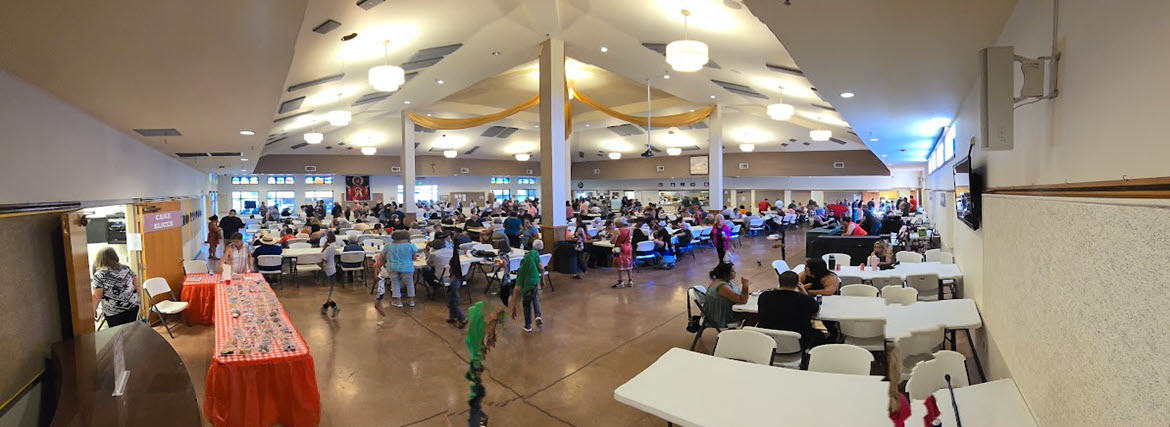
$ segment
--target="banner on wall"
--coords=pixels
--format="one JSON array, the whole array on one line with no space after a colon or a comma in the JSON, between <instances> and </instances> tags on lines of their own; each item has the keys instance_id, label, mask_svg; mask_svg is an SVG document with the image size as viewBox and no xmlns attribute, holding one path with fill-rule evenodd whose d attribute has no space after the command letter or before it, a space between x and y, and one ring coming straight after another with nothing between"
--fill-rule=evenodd
<instances>
[{"instance_id":1,"label":"banner on wall","mask_svg":"<svg viewBox=\"0 0 1170 427\"><path fill-rule=\"evenodd\" d=\"M181 226L182 216L180 211L172 211L168 212L155 212L143 214L143 232L153 232Z\"/></svg>"},{"instance_id":2,"label":"banner on wall","mask_svg":"<svg viewBox=\"0 0 1170 427\"><path fill-rule=\"evenodd\" d=\"M370 201L371 199L369 180L369 176L346 176L346 190L345 201Z\"/></svg>"}]
</instances>

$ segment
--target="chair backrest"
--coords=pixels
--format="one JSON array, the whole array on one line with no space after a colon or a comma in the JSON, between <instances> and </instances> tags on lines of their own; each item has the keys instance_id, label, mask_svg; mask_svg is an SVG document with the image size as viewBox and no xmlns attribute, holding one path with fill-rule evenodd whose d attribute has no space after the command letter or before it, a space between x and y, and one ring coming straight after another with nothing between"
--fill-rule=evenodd
<instances>
[{"instance_id":1,"label":"chair backrest","mask_svg":"<svg viewBox=\"0 0 1170 427\"><path fill-rule=\"evenodd\" d=\"M771 365L776 347L776 341L769 336L759 332L746 330L726 330L719 333L713 356L765 365Z\"/></svg>"},{"instance_id":2,"label":"chair backrest","mask_svg":"<svg viewBox=\"0 0 1170 427\"><path fill-rule=\"evenodd\" d=\"M929 355L935 351L943 342L945 325L938 324L931 327L920 328L911 330L909 335L897 339L895 343L897 347L899 356L904 359L914 356L921 355Z\"/></svg>"},{"instance_id":3,"label":"chair backrest","mask_svg":"<svg viewBox=\"0 0 1170 427\"><path fill-rule=\"evenodd\" d=\"M653 252L655 249L655 241L645 241L639 242L635 249L636 252Z\"/></svg>"},{"instance_id":4,"label":"chair backrest","mask_svg":"<svg viewBox=\"0 0 1170 427\"><path fill-rule=\"evenodd\" d=\"M839 276L839 281L840 286L856 285L864 283L862 279L858 277L848 276Z\"/></svg>"},{"instance_id":5,"label":"chair backrest","mask_svg":"<svg viewBox=\"0 0 1170 427\"><path fill-rule=\"evenodd\" d=\"M874 286L863 284L849 284L840 288L840 295L845 296L872 297L878 297L878 289Z\"/></svg>"},{"instance_id":6,"label":"chair backrest","mask_svg":"<svg viewBox=\"0 0 1170 427\"><path fill-rule=\"evenodd\" d=\"M709 238L712 233L713 229L708 227L703 229L700 234L700 237Z\"/></svg>"},{"instance_id":7,"label":"chair backrest","mask_svg":"<svg viewBox=\"0 0 1170 427\"><path fill-rule=\"evenodd\" d=\"M262 267L275 267L278 272L283 263L283 257L279 255L258 255L257 258L257 263L261 270L268 270Z\"/></svg>"},{"instance_id":8,"label":"chair backrest","mask_svg":"<svg viewBox=\"0 0 1170 427\"><path fill-rule=\"evenodd\" d=\"M925 260L928 262L938 262L944 264L954 264L954 258L953 254L939 250L935 249L931 249L926 252Z\"/></svg>"},{"instance_id":9,"label":"chair backrest","mask_svg":"<svg viewBox=\"0 0 1170 427\"><path fill-rule=\"evenodd\" d=\"M165 278L157 277L145 280L142 285L148 297L152 299L160 295L170 293L171 289Z\"/></svg>"},{"instance_id":10,"label":"chair backrest","mask_svg":"<svg viewBox=\"0 0 1170 427\"><path fill-rule=\"evenodd\" d=\"M885 325L886 321L883 317L878 319L857 319L841 320L839 323L841 334L848 337L861 338L870 338L883 337L885 333Z\"/></svg>"},{"instance_id":11,"label":"chair backrest","mask_svg":"<svg viewBox=\"0 0 1170 427\"><path fill-rule=\"evenodd\" d=\"M344 263L360 263L365 261L366 255L364 251L362 252L351 251L349 252L341 252L340 257L340 261Z\"/></svg>"},{"instance_id":12,"label":"chair backrest","mask_svg":"<svg viewBox=\"0 0 1170 427\"><path fill-rule=\"evenodd\" d=\"M380 242L379 236L370 234L360 234L358 237L358 241L359 243L364 242L370 240L376 240Z\"/></svg>"},{"instance_id":13,"label":"chair backrest","mask_svg":"<svg viewBox=\"0 0 1170 427\"><path fill-rule=\"evenodd\" d=\"M742 225L738 224L737 224L732 227L731 233L734 235L738 235L742 229Z\"/></svg>"},{"instance_id":14,"label":"chair backrest","mask_svg":"<svg viewBox=\"0 0 1170 427\"><path fill-rule=\"evenodd\" d=\"M758 228L763 226L764 222L763 218L753 217L749 222L749 228Z\"/></svg>"},{"instance_id":15,"label":"chair backrest","mask_svg":"<svg viewBox=\"0 0 1170 427\"><path fill-rule=\"evenodd\" d=\"M597 228L591 228L587 230L587 233L589 237L593 237L597 236L597 235L600 230Z\"/></svg>"},{"instance_id":16,"label":"chair backrest","mask_svg":"<svg viewBox=\"0 0 1170 427\"><path fill-rule=\"evenodd\" d=\"M341 235L347 234L351 231L357 231L356 229L350 228L346 227L348 228L340 228L337 230L337 234L343 234ZM359 232L354 234L360 234L360 230Z\"/></svg>"},{"instance_id":17,"label":"chair backrest","mask_svg":"<svg viewBox=\"0 0 1170 427\"><path fill-rule=\"evenodd\" d=\"M321 262L322 258L321 254L317 253L315 254L311 254L299 255L296 259L296 264L301 265L317 264Z\"/></svg>"},{"instance_id":18,"label":"chair backrest","mask_svg":"<svg viewBox=\"0 0 1170 427\"><path fill-rule=\"evenodd\" d=\"M910 399L923 400L927 398L936 391L946 388L945 376L950 374L952 386L956 388L969 386L969 382L965 362L965 357L959 353L947 350L943 350L933 354L933 359L921 362L914 366L906 386L907 393L910 395Z\"/></svg>"},{"instance_id":19,"label":"chair backrest","mask_svg":"<svg viewBox=\"0 0 1170 427\"><path fill-rule=\"evenodd\" d=\"M815 347L809 352L808 371L856 375L870 375L871 365L874 359L872 354L864 348L846 344L826 344Z\"/></svg>"},{"instance_id":20,"label":"chair backrest","mask_svg":"<svg viewBox=\"0 0 1170 427\"><path fill-rule=\"evenodd\" d=\"M385 243L383 241L376 239L368 239L364 240L359 241L363 247L368 247L379 248L383 247Z\"/></svg>"},{"instance_id":21,"label":"chair backrest","mask_svg":"<svg viewBox=\"0 0 1170 427\"><path fill-rule=\"evenodd\" d=\"M875 277L871 279L871 284L875 287L882 289L889 286L903 287L903 280L898 277Z\"/></svg>"},{"instance_id":22,"label":"chair backrest","mask_svg":"<svg viewBox=\"0 0 1170 427\"><path fill-rule=\"evenodd\" d=\"M514 256L509 258L509 271L514 274L521 266L524 257Z\"/></svg>"},{"instance_id":23,"label":"chair backrest","mask_svg":"<svg viewBox=\"0 0 1170 427\"><path fill-rule=\"evenodd\" d=\"M426 239L422 238L415 238L410 240L411 243L416 245L416 246L421 244L425 245L427 243Z\"/></svg>"},{"instance_id":24,"label":"chair backrest","mask_svg":"<svg viewBox=\"0 0 1170 427\"><path fill-rule=\"evenodd\" d=\"M900 251L895 254L896 260L900 263L918 263L922 262L922 255L916 252L910 251Z\"/></svg>"},{"instance_id":25,"label":"chair backrest","mask_svg":"<svg viewBox=\"0 0 1170 427\"><path fill-rule=\"evenodd\" d=\"M299 243L306 243L308 242L308 238L295 238L288 240L287 243L290 247L292 247L291 245Z\"/></svg>"},{"instance_id":26,"label":"chair backrest","mask_svg":"<svg viewBox=\"0 0 1170 427\"><path fill-rule=\"evenodd\" d=\"M296 233L296 238L302 238L307 239L311 236L310 235L303 233L298 233L297 235Z\"/></svg>"},{"instance_id":27,"label":"chair backrest","mask_svg":"<svg viewBox=\"0 0 1170 427\"><path fill-rule=\"evenodd\" d=\"M361 231L352 229L348 229L340 233L340 234L348 236L353 235L361 235L362 233Z\"/></svg>"},{"instance_id":28,"label":"chair backrest","mask_svg":"<svg viewBox=\"0 0 1170 427\"><path fill-rule=\"evenodd\" d=\"M920 298L924 297L937 299L938 294L939 278L937 274L930 273L928 274L915 274L907 276L906 282L908 287L916 289Z\"/></svg>"},{"instance_id":29,"label":"chair backrest","mask_svg":"<svg viewBox=\"0 0 1170 427\"><path fill-rule=\"evenodd\" d=\"M695 308L699 310L698 315L705 315L706 287L702 285L695 285L687 290L688 297L688 317L692 317L696 315L695 313L691 312L691 304L693 304Z\"/></svg>"},{"instance_id":30,"label":"chair backrest","mask_svg":"<svg viewBox=\"0 0 1170 427\"><path fill-rule=\"evenodd\" d=\"M918 293L917 289L911 288L906 288L899 285L894 286L886 286L881 288L881 296L885 299L887 304L892 304L909 305L915 303L917 300Z\"/></svg>"},{"instance_id":31,"label":"chair backrest","mask_svg":"<svg viewBox=\"0 0 1170 427\"><path fill-rule=\"evenodd\" d=\"M777 275L790 270L790 268L787 263L783 260L774 260L772 263L772 268L776 271Z\"/></svg>"},{"instance_id":32,"label":"chair backrest","mask_svg":"<svg viewBox=\"0 0 1170 427\"><path fill-rule=\"evenodd\" d=\"M822 255L822 258L827 264L830 256L833 256L836 264L846 266L852 265L851 262L851 256L847 254L841 253L831 253Z\"/></svg>"},{"instance_id":33,"label":"chair backrest","mask_svg":"<svg viewBox=\"0 0 1170 427\"><path fill-rule=\"evenodd\" d=\"M495 249L492 245L488 244L479 243L479 244L474 245L473 250L480 251L490 251Z\"/></svg>"},{"instance_id":34,"label":"chair backrest","mask_svg":"<svg viewBox=\"0 0 1170 427\"><path fill-rule=\"evenodd\" d=\"M290 241L289 245L287 246L291 249L299 249L310 248L312 247L310 243L306 242L296 242L294 243Z\"/></svg>"},{"instance_id":35,"label":"chair backrest","mask_svg":"<svg viewBox=\"0 0 1170 427\"><path fill-rule=\"evenodd\" d=\"M471 250L478 244L474 242L467 242L460 245L459 245L458 249L466 251L467 250Z\"/></svg>"},{"instance_id":36,"label":"chair backrest","mask_svg":"<svg viewBox=\"0 0 1170 427\"><path fill-rule=\"evenodd\" d=\"M185 274L195 274L208 273L209 271L208 267L206 262L202 260L193 260L189 261L184 261L183 266Z\"/></svg>"},{"instance_id":37,"label":"chair backrest","mask_svg":"<svg viewBox=\"0 0 1170 427\"><path fill-rule=\"evenodd\" d=\"M552 254L543 254L539 256L539 262L542 269L548 268L547 267L551 260Z\"/></svg>"},{"instance_id":38,"label":"chair backrest","mask_svg":"<svg viewBox=\"0 0 1170 427\"><path fill-rule=\"evenodd\" d=\"M743 330L759 332L772 338L776 345L775 354L791 354L800 353L802 349L800 341L801 337L800 333L791 331L751 327L743 327Z\"/></svg>"}]
</instances>

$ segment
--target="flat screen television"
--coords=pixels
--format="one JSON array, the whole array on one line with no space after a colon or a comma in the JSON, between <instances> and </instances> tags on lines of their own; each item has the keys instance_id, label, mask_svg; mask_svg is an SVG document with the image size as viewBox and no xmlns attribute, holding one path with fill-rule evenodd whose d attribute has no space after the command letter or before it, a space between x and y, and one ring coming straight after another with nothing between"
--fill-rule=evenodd
<instances>
[{"instance_id":1,"label":"flat screen television","mask_svg":"<svg viewBox=\"0 0 1170 427\"><path fill-rule=\"evenodd\" d=\"M958 219L974 230L978 230L980 226L983 185L982 175L979 170L972 167L970 154L954 166L955 211Z\"/></svg>"}]
</instances>

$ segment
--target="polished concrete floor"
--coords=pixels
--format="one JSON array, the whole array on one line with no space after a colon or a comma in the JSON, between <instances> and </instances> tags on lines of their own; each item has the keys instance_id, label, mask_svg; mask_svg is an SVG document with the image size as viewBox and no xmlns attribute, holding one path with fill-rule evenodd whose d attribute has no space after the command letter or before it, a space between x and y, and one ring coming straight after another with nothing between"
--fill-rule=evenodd
<instances>
[{"instance_id":1,"label":"polished concrete floor","mask_svg":"<svg viewBox=\"0 0 1170 427\"><path fill-rule=\"evenodd\" d=\"M487 411L494 426L662 426L662 420L614 401L613 391L673 347L688 348L694 336L686 331L686 288L708 282L707 271L717 262L714 249L698 249L695 260L686 254L672 271L643 268L634 272L635 288L610 289L616 273L607 269L591 269L581 281L553 272L555 292L546 287L541 295L545 326L532 333L522 332L523 318L506 323L497 346L486 359ZM289 279L276 292L313 353L321 399L321 426L431 426L466 425L468 382L463 378L468 358L463 332L446 323L445 301L419 298L417 307L400 309L389 306L385 325L379 328L368 287L351 287L334 292L342 310L336 318L321 316L318 310L328 290L302 277L299 289ZM186 364L202 405L204 383L214 345L214 330L211 325L177 329L173 344ZM764 237L745 237L733 256L739 273L753 281L753 289L775 286L775 275L769 264L781 255ZM788 264L803 263L804 230L788 231ZM498 297L484 294L482 277L473 280L472 296L478 301L487 297L498 304ZM695 351L711 352L716 333L706 333Z\"/></svg>"}]
</instances>

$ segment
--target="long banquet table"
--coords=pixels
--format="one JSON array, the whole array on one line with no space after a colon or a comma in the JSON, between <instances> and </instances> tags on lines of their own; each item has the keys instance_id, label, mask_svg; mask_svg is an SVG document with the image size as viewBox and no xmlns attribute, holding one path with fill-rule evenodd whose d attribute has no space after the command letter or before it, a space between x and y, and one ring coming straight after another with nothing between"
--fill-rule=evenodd
<instances>
[{"instance_id":1,"label":"long banquet table","mask_svg":"<svg viewBox=\"0 0 1170 427\"><path fill-rule=\"evenodd\" d=\"M188 308L184 311L187 321L192 324L202 324L209 325L214 323L215 290L218 279L218 274L190 274L185 277L181 293L181 300L189 303Z\"/></svg>"},{"instance_id":2,"label":"long banquet table","mask_svg":"<svg viewBox=\"0 0 1170 427\"><path fill-rule=\"evenodd\" d=\"M207 280L215 280L215 305L214 309L216 336L213 359L207 375L203 409L205 418L216 426L270 426L278 423L288 427L314 426L320 423L320 398L315 377L314 362L307 345L292 323L267 282L258 274L237 275L231 283L222 283L217 273Z\"/></svg>"}]
</instances>

